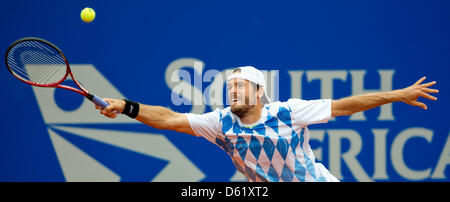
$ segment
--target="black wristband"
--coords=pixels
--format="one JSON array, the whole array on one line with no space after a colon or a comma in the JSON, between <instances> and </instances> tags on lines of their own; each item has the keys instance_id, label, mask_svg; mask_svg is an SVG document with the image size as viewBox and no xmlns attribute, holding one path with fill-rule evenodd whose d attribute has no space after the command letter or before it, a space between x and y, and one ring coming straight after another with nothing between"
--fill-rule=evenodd
<instances>
[{"instance_id":1,"label":"black wristband","mask_svg":"<svg viewBox=\"0 0 450 202\"><path fill-rule=\"evenodd\" d=\"M122 99L126 102L124 110L123 109L122 114L124 114L130 117L131 118L136 118L139 112L139 103L134 102L130 100L124 99Z\"/></svg>"}]
</instances>

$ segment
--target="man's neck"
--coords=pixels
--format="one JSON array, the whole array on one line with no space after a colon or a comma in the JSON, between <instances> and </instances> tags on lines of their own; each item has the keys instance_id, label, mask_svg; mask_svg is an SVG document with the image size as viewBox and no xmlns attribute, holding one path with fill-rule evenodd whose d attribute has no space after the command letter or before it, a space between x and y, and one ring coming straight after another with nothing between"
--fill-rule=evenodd
<instances>
[{"instance_id":1,"label":"man's neck","mask_svg":"<svg viewBox=\"0 0 450 202\"><path fill-rule=\"evenodd\" d=\"M263 105L262 105L258 103L250 112L246 114L242 117L240 117L240 121L245 124L251 124L257 122L260 118L262 113Z\"/></svg>"}]
</instances>

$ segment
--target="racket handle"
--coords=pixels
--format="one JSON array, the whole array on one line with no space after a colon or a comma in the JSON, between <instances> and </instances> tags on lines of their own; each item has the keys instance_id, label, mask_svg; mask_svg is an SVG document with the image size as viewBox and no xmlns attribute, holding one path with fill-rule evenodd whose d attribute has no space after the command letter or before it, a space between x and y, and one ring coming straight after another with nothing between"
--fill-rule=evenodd
<instances>
[{"instance_id":1,"label":"racket handle","mask_svg":"<svg viewBox=\"0 0 450 202\"><path fill-rule=\"evenodd\" d=\"M87 98L97 105L102 107L103 108L104 108L110 105L110 104L106 102L97 96L92 94L89 94L92 96L87 96Z\"/></svg>"},{"instance_id":2,"label":"racket handle","mask_svg":"<svg viewBox=\"0 0 450 202\"><path fill-rule=\"evenodd\" d=\"M97 105L102 107L103 109L108 106L110 105L110 104L104 101L104 100L97 96L93 94L89 94L85 97L90 100ZM118 114L119 112L117 111L116 113Z\"/></svg>"}]
</instances>

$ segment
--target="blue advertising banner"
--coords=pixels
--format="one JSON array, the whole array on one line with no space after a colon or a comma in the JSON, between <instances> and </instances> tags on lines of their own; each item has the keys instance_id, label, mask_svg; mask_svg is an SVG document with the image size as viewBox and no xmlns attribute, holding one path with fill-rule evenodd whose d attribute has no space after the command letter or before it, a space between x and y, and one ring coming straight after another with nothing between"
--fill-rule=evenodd
<instances>
[{"instance_id":1,"label":"blue advertising banner","mask_svg":"<svg viewBox=\"0 0 450 202\"><path fill-rule=\"evenodd\" d=\"M182 1L118 1L96 0L87 1L27 0L3 1L0 10L0 50L2 57L13 41L23 37L40 37L57 45L65 54L77 80L99 97L124 98L150 105L162 106L178 112L200 114L227 107L226 85L222 77L235 67L251 65L263 71L270 86L268 93L272 101L286 101L290 98L309 100L328 98L335 99L367 93L395 90L410 86L423 76L428 77L424 82L436 81L437 101L418 98L428 106L427 110L400 102L396 102L352 115L333 118L327 123L310 125L310 143L317 161L322 163L335 176L342 181L450 181L450 124L446 117L449 113L450 23L450 1L444 0L314 1L221 1L202 0ZM177 132L152 128L121 114L112 120L99 113L91 102L76 93L61 89L36 87L25 84L12 77L3 62L0 74L0 84L3 95L0 101L3 111L0 140L0 181L246 181L245 176L238 172L226 152L205 139ZM94 8L96 15L92 22L84 23L79 14L86 7ZM74 85L70 79L63 84Z\"/></svg>"}]
</instances>

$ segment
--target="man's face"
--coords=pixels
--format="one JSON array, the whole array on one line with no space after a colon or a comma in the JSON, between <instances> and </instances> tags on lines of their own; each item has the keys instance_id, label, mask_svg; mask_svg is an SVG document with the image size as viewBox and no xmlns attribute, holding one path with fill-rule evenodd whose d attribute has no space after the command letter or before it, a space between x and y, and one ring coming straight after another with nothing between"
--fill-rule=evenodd
<instances>
[{"instance_id":1,"label":"man's face","mask_svg":"<svg viewBox=\"0 0 450 202\"><path fill-rule=\"evenodd\" d=\"M257 100L258 94L257 90L248 80L237 78L231 80L227 82L228 95L230 103L231 111L239 117L243 116L253 108L257 104L258 98Z\"/></svg>"}]
</instances>

